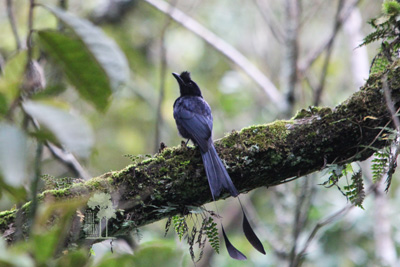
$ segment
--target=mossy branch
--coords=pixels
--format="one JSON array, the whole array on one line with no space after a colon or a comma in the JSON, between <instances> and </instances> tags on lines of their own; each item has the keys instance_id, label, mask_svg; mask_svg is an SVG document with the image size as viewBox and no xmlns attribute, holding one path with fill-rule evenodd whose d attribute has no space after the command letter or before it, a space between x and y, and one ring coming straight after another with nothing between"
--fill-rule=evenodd
<instances>
[{"instance_id":1,"label":"mossy branch","mask_svg":"<svg viewBox=\"0 0 400 267\"><path fill-rule=\"evenodd\" d=\"M313 172L324 169L329 164L342 164L367 159L378 148L385 147L387 141L378 137L384 133L386 127L392 127L392 117L385 102L382 82L385 76L397 109L400 105L400 75L399 60L388 67L387 71L371 75L365 85L347 100L335 108L312 108L308 111L302 110L293 120L273 122L269 124L252 126L231 133L215 142L216 148L238 190L243 193L263 186L267 187L287 182ZM110 193L114 203L119 211L117 218L109 221L108 228L108 236L122 236L133 229L176 214L188 212L189 206L198 206L212 201L199 150L193 147L174 147L165 149L151 158L129 166L120 171L110 172L83 183L77 183L63 189L45 191L39 197L40 202L47 199L68 200L87 197L97 191ZM0 232L7 233L6 238L11 243L14 237L13 226L17 210L0 212ZM73 228L80 233L70 233L67 243L79 243L85 241L82 227L77 227L78 220L74 220ZM28 214L30 205L28 203L21 208L20 217ZM229 194L222 194L219 198L226 198Z\"/></svg>"}]
</instances>

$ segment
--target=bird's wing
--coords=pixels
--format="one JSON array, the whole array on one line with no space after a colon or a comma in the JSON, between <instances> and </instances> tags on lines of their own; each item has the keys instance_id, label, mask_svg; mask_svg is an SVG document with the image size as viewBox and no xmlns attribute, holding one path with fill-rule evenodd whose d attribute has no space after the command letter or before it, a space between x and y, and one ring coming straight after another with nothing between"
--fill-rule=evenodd
<instances>
[{"instance_id":1,"label":"bird's wing","mask_svg":"<svg viewBox=\"0 0 400 267\"><path fill-rule=\"evenodd\" d=\"M199 145L202 152L207 152L212 142L211 136L212 130L212 117L199 113L197 113L188 109L184 106L183 106L174 112L174 116L180 126L184 128L190 135L192 140Z\"/></svg>"}]
</instances>

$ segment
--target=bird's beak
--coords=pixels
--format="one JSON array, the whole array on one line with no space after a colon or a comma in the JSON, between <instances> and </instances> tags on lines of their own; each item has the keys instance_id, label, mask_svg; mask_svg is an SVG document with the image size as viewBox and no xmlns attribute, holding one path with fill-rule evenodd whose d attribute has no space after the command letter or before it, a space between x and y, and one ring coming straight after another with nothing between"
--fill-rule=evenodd
<instances>
[{"instance_id":1,"label":"bird's beak","mask_svg":"<svg viewBox=\"0 0 400 267\"><path fill-rule=\"evenodd\" d=\"M172 74L175 78L180 86L184 86L184 82L178 73L172 73Z\"/></svg>"}]
</instances>

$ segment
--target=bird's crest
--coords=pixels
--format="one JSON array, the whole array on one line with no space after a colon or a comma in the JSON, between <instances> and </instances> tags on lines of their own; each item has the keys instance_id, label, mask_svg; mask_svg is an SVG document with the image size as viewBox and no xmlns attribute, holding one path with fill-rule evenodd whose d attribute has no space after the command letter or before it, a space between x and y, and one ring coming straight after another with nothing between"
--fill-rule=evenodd
<instances>
[{"instance_id":1,"label":"bird's crest","mask_svg":"<svg viewBox=\"0 0 400 267\"><path fill-rule=\"evenodd\" d=\"M186 83L191 81L190 73L191 72L185 71L181 73L180 76L182 80Z\"/></svg>"}]
</instances>

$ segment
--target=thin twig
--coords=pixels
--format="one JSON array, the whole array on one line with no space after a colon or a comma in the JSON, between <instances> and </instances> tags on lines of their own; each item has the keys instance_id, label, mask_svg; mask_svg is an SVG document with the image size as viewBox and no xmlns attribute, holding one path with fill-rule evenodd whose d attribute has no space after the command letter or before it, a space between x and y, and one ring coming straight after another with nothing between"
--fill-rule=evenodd
<instances>
[{"instance_id":1,"label":"thin twig","mask_svg":"<svg viewBox=\"0 0 400 267\"><path fill-rule=\"evenodd\" d=\"M35 1L34 0L30 0L30 3L28 17L28 26L27 45L27 59L29 63L32 59L33 54L32 43L33 25L33 14L35 3Z\"/></svg>"},{"instance_id":2,"label":"thin twig","mask_svg":"<svg viewBox=\"0 0 400 267\"><path fill-rule=\"evenodd\" d=\"M335 23L333 31L331 35L323 42L322 42L320 46L313 51L311 51L299 65L299 76L303 76L315 61L327 48L333 41L335 39L338 32L343 24L347 19L350 15L354 7L355 7L362 1L360 0L355 0L352 4L348 5L348 8L339 14L339 21L335 21Z\"/></svg>"},{"instance_id":3,"label":"thin twig","mask_svg":"<svg viewBox=\"0 0 400 267\"><path fill-rule=\"evenodd\" d=\"M38 194L38 185L40 180L41 172L41 162L43 151L43 143L40 141L38 141L37 146L35 159L35 163L34 168L35 166L35 172L33 180L31 186L31 192L32 198L30 210L30 214L29 218L30 222L28 225L30 228L35 220L38 202L37 196Z\"/></svg>"},{"instance_id":4,"label":"thin twig","mask_svg":"<svg viewBox=\"0 0 400 267\"><path fill-rule=\"evenodd\" d=\"M397 112L396 112L394 104L392 100L390 91L388 86L387 75L386 73L383 77L382 84L384 90L384 94L387 107L390 113L391 113L392 119L396 127L396 130L399 131L400 129L400 124Z\"/></svg>"},{"instance_id":5,"label":"thin twig","mask_svg":"<svg viewBox=\"0 0 400 267\"><path fill-rule=\"evenodd\" d=\"M12 4L13 4L12 0L6 0L7 13L11 28L16 42L17 49L18 51L22 49L21 41L19 36L16 24L15 16L14 15L13 8Z\"/></svg>"},{"instance_id":6,"label":"thin twig","mask_svg":"<svg viewBox=\"0 0 400 267\"><path fill-rule=\"evenodd\" d=\"M162 105L164 100L165 90L166 73L167 67L167 55L165 43L165 35L168 27L171 23L172 20L171 17L167 17L164 25L161 31L160 38L160 56L161 60L160 65L160 83L159 96L158 100L156 117L155 126L155 142L154 151L157 152L159 148L160 140L161 133L160 132L162 128L163 122L162 109ZM169 6L173 9L176 4L176 0Z\"/></svg>"},{"instance_id":7,"label":"thin twig","mask_svg":"<svg viewBox=\"0 0 400 267\"><path fill-rule=\"evenodd\" d=\"M32 43L33 21L33 10L35 5L34 0L30 0L29 4L28 17L28 33L26 42L27 52L27 59L25 72L27 72L29 64L31 63L33 54ZM6 119L11 122L13 121L14 110L19 106L22 100L21 96L19 95L14 99L9 108L6 115ZM15 26L15 21L14 24ZM17 38L18 34L16 37Z\"/></svg>"},{"instance_id":8,"label":"thin twig","mask_svg":"<svg viewBox=\"0 0 400 267\"><path fill-rule=\"evenodd\" d=\"M284 56L282 66L282 89L285 93L287 102L289 106L287 110L286 114L289 118L292 114L295 101L295 90L298 79L297 71L298 55L299 48L298 39L299 22L301 13L301 9L299 1L295 0L285 0L286 18L286 23L285 28L286 32L284 44Z\"/></svg>"},{"instance_id":9,"label":"thin twig","mask_svg":"<svg viewBox=\"0 0 400 267\"><path fill-rule=\"evenodd\" d=\"M390 150L390 154L389 158L387 174L386 183L387 183L385 191L388 192L389 189L391 184L393 174L394 174L395 170L397 167L397 159L400 152L399 141L400 137L399 136L400 124L398 116L398 112L396 112L394 104L391 98L391 94L388 85L387 77L387 73L386 73L383 78L382 84L384 91L385 98L386 104L396 128L396 136Z\"/></svg>"},{"instance_id":10,"label":"thin twig","mask_svg":"<svg viewBox=\"0 0 400 267\"><path fill-rule=\"evenodd\" d=\"M384 126L370 143L363 149L356 154L351 157L350 158L345 160L347 162L353 160L356 156L361 154L368 149L370 149L372 146L378 139L381 135L386 129L387 126L392 123L392 120L389 120ZM344 160L343 162L332 162L335 164L339 164L337 165L343 164ZM397 114L400 112L400 108L399 107L396 111L396 115Z\"/></svg>"},{"instance_id":11,"label":"thin twig","mask_svg":"<svg viewBox=\"0 0 400 267\"><path fill-rule=\"evenodd\" d=\"M356 88L360 88L365 82L369 75L369 71L370 61L368 57L367 47L365 46L359 47L360 43L364 36L362 32L362 25L363 25L361 13L359 7L354 7L348 19L344 22L343 27L344 32L347 36L348 40L348 45L351 50L351 68L354 84Z\"/></svg>"},{"instance_id":12,"label":"thin twig","mask_svg":"<svg viewBox=\"0 0 400 267\"><path fill-rule=\"evenodd\" d=\"M53 156L63 164L71 171L77 176L85 180L89 180L91 177L88 173L82 166L72 153L65 151L48 141L44 143L48 149L49 149ZM33 118L32 117L30 121L31 121L34 127L38 130L40 129L40 126L38 122Z\"/></svg>"},{"instance_id":13,"label":"thin twig","mask_svg":"<svg viewBox=\"0 0 400 267\"><path fill-rule=\"evenodd\" d=\"M59 0L58 5L61 9L66 10L67 10L67 6L68 6L67 0ZM65 30L65 26L59 18L57 22L57 27L58 31L63 32Z\"/></svg>"},{"instance_id":14,"label":"thin twig","mask_svg":"<svg viewBox=\"0 0 400 267\"><path fill-rule=\"evenodd\" d=\"M279 110L287 110L288 105L283 95L267 77L252 63L242 54L231 45L206 28L198 22L184 13L180 10L176 8L171 8L171 5L164 1L160 0L144 0L148 3L169 16L174 20L206 41L207 43L220 52L241 69L250 77L254 80L275 105Z\"/></svg>"},{"instance_id":15,"label":"thin twig","mask_svg":"<svg viewBox=\"0 0 400 267\"><path fill-rule=\"evenodd\" d=\"M68 1L66 0L59 0L59 7L65 10L66 10L68 5Z\"/></svg>"},{"instance_id":16,"label":"thin twig","mask_svg":"<svg viewBox=\"0 0 400 267\"><path fill-rule=\"evenodd\" d=\"M320 102L321 97L324 87L326 79L327 71L329 64L333 48L333 44L337 33L342 23L340 16L343 7L344 1L345 0L339 0L337 11L335 16L335 20L333 33L327 45L325 58L320 78L320 82L314 94L314 98L313 105L318 106Z\"/></svg>"},{"instance_id":17,"label":"thin twig","mask_svg":"<svg viewBox=\"0 0 400 267\"><path fill-rule=\"evenodd\" d=\"M47 141L45 144L55 158L57 159L63 164L78 177L87 180L91 179L92 177L83 167L72 153L65 151L51 143Z\"/></svg>"},{"instance_id":18,"label":"thin twig","mask_svg":"<svg viewBox=\"0 0 400 267\"><path fill-rule=\"evenodd\" d=\"M274 16L274 14L269 7L269 3L265 1L261 0L253 0L256 6L262 17L266 23L272 34L275 38L280 44L284 44L285 36L284 32L283 31L280 27L280 23L276 21L276 19Z\"/></svg>"},{"instance_id":19,"label":"thin twig","mask_svg":"<svg viewBox=\"0 0 400 267\"><path fill-rule=\"evenodd\" d=\"M311 185L310 183L310 179L306 178L302 183L301 194L297 197L297 201L295 209L295 213L293 227L293 238L292 247L291 251L289 255L290 266L298 266L300 260L296 256L298 241L302 228L303 230L306 224L311 203L310 198L311 200L311 194L312 190L310 190Z\"/></svg>"},{"instance_id":20,"label":"thin twig","mask_svg":"<svg viewBox=\"0 0 400 267\"><path fill-rule=\"evenodd\" d=\"M303 247L303 248L297 255L297 262L301 262L300 261L304 256L308 248L319 230L323 227L336 221L341 217L342 217L348 213L351 209L355 207L355 205L350 203L340 210L319 221L315 226L309 235L306 242ZM372 184L369 188L366 193L366 197L375 191L378 186L378 184Z\"/></svg>"},{"instance_id":21,"label":"thin twig","mask_svg":"<svg viewBox=\"0 0 400 267\"><path fill-rule=\"evenodd\" d=\"M81 165L75 157L74 155L59 148L46 140L45 144L55 158L57 159L69 169L76 175L81 178L87 180L91 178L91 177L87 172ZM33 26L33 10L35 6L34 0L30 0L30 6L28 18L28 34L27 41L28 63L32 60L33 52L32 42ZM36 129L40 128L38 122L33 119L31 121ZM18 97L19 100L17 101L15 107L8 113L11 113L14 108L20 104L21 98L22 97ZM62 7L66 5L66 1L61 1L60 4Z\"/></svg>"},{"instance_id":22,"label":"thin twig","mask_svg":"<svg viewBox=\"0 0 400 267\"><path fill-rule=\"evenodd\" d=\"M300 22L300 28L307 23L307 21L315 17L316 13L323 8L323 4L327 4L326 0L317 0L319 1L314 1L310 2L311 4L311 6L307 6L305 9L304 13L305 13L301 21Z\"/></svg>"},{"instance_id":23,"label":"thin twig","mask_svg":"<svg viewBox=\"0 0 400 267\"><path fill-rule=\"evenodd\" d=\"M391 221L390 215L392 208L388 200L388 196L384 192L383 180L375 181L378 185L373 193L374 199L373 220L373 229L375 248L375 253L376 257L380 263L384 266L399 266L396 262L398 257L397 256L396 247L394 243L394 236L392 232L390 220ZM372 183L373 181L372 173L370 171L365 171L367 172L363 172L364 177ZM368 166L368 170L371 168Z\"/></svg>"}]
</instances>

